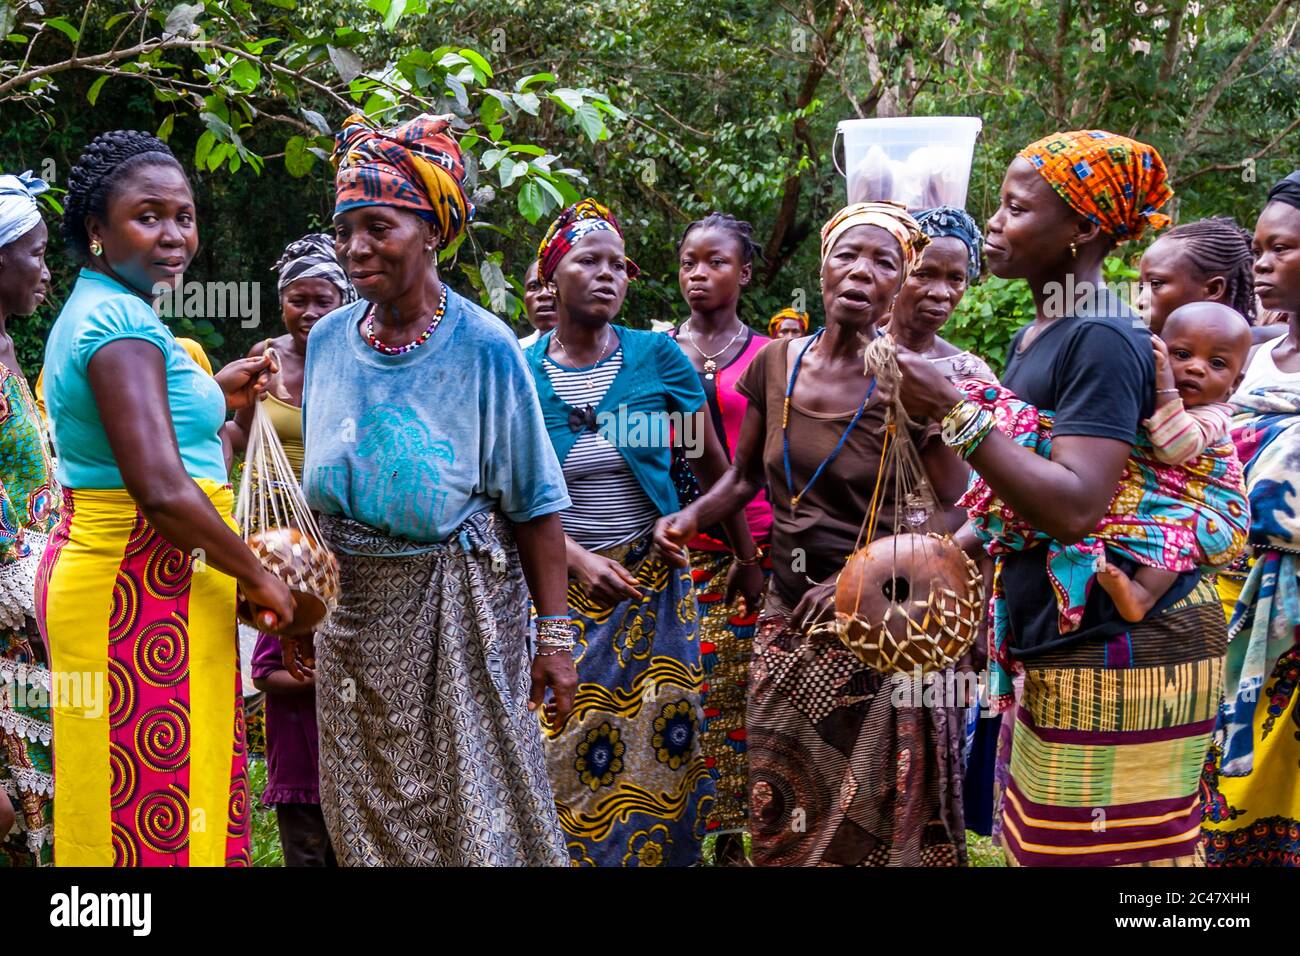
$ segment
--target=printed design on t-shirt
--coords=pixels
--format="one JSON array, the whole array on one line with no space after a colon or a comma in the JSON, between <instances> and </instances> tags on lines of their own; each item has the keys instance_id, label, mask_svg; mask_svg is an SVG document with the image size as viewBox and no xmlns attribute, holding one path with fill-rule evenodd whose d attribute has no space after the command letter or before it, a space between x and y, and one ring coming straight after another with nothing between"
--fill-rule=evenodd
<instances>
[{"instance_id":1,"label":"printed design on t-shirt","mask_svg":"<svg viewBox=\"0 0 1300 956\"><path fill-rule=\"evenodd\" d=\"M358 488L358 498L381 505L386 514L406 516L403 524L409 527L434 528L442 522L448 493L442 487L442 465L451 466L455 460L454 447L447 439L434 439L427 424L411 408L392 404L380 404L371 408L357 425L358 457L369 460L373 468L358 475L358 480L370 487Z\"/></svg>"}]
</instances>

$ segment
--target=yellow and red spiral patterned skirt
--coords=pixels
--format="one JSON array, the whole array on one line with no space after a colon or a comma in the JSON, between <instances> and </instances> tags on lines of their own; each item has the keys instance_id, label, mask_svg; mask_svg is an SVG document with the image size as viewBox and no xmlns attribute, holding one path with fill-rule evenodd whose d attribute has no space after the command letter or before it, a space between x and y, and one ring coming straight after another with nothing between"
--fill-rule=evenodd
<instances>
[{"instance_id":1,"label":"yellow and red spiral patterned skirt","mask_svg":"<svg viewBox=\"0 0 1300 956\"><path fill-rule=\"evenodd\" d=\"M249 864L249 803L243 713L239 699L234 580L165 541L142 517L126 490L65 490L65 511L50 539L37 576L37 619L51 655L55 801L54 846L58 866L240 866ZM234 502L230 488L202 479L198 483L222 516L229 516Z\"/></svg>"}]
</instances>

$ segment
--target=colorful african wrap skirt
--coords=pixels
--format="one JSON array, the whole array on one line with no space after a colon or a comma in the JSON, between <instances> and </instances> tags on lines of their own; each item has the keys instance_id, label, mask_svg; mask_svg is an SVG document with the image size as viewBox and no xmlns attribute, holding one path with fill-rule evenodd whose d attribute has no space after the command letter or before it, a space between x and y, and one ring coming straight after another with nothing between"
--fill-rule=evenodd
<instances>
[{"instance_id":1,"label":"colorful african wrap skirt","mask_svg":"<svg viewBox=\"0 0 1300 956\"><path fill-rule=\"evenodd\" d=\"M1026 660L1023 693L1016 709L1009 778L1002 800L1002 837L1012 864L1043 866L1198 865L1201 815L1198 787L1221 695L1226 626L1214 586L1204 578L1189 595L1164 612L1110 639L1080 642Z\"/></svg>"},{"instance_id":2,"label":"colorful african wrap skirt","mask_svg":"<svg viewBox=\"0 0 1300 956\"><path fill-rule=\"evenodd\" d=\"M730 552L696 550L691 552L692 575L700 614L699 628L701 659L705 676L701 694L703 713L701 743L706 765L715 783L715 798L706 817L706 833L743 832L747 819L748 764L745 721L747 705L748 671L758 612L743 616L738 606L725 603L726 577L733 560ZM770 561L764 561L770 575Z\"/></svg>"},{"instance_id":3,"label":"colorful african wrap skirt","mask_svg":"<svg viewBox=\"0 0 1300 956\"><path fill-rule=\"evenodd\" d=\"M758 624L750 667L750 696L747 723L749 750L749 817L753 862L758 865L815 866L953 866L966 864L961 755L965 728L964 708L943 706L905 706L894 701L894 681L864 665L833 635L808 636L789 624L790 610L770 591Z\"/></svg>"},{"instance_id":4,"label":"colorful african wrap skirt","mask_svg":"<svg viewBox=\"0 0 1300 956\"><path fill-rule=\"evenodd\" d=\"M702 670L696 602L689 569L674 569L651 553L652 537L647 534L631 542L596 553L621 563L638 581L644 596L611 607L594 605L579 582L569 582L569 610L580 628L575 653L579 684L572 713L562 725L546 730L548 768L572 864L583 866L686 866L698 863L705 824L714 796L714 782L705 763L700 740Z\"/></svg>"},{"instance_id":5,"label":"colorful african wrap skirt","mask_svg":"<svg viewBox=\"0 0 1300 956\"><path fill-rule=\"evenodd\" d=\"M1244 775L1224 773L1226 739L1217 742L1207 759L1202 790L1204 813L1202 828L1207 866L1300 866L1300 693L1300 650L1293 643L1263 662L1262 678L1257 687L1252 719L1242 732L1249 737L1250 755ZM1242 626L1232 639L1230 655L1243 653L1258 624L1261 631L1295 635L1294 607L1289 600L1276 600L1284 590L1283 572L1296 580L1295 557L1275 550L1262 550L1249 569L1272 577L1252 597L1251 605L1243 610ZM1217 583L1227 616L1232 616L1247 580L1246 573L1220 573Z\"/></svg>"},{"instance_id":6,"label":"colorful african wrap skirt","mask_svg":"<svg viewBox=\"0 0 1300 956\"><path fill-rule=\"evenodd\" d=\"M125 490L65 490L64 511L42 559L37 578L37 619L51 654L55 797L54 842L58 866L216 866L249 864L249 794L245 763L243 714L239 691L235 615L236 581L176 548L149 525ZM229 524L234 501L230 487L203 480L197 482Z\"/></svg>"},{"instance_id":7,"label":"colorful african wrap skirt","mask_svg":"<svg viewBox=\"0 0 1300 956\"><path fill-rule=\"evenodd\" d=\"M340 560L341 601L315 636L321 805L339 866L563 866L566 860L535 716L529 710L528 595L511 524L497 512L483 511L469 518L446 543L424 545L393 537L346 517L320 516L320 529Z\"/></svg>"},{"instance_id":8,"label":"colorful african wrap skirt","mask_svg":"<svg viewBox=\"0 0 1300 956\"><path fill-rule=\"evenodd\" d=\"M43 644L32 619L21 613L22 625L0 626L0 788L7 794L16 814L16 824L8 835L0 839L0 868L52 864L53 836L52 730L49 703L51 679ZM31 563L25 576L28 586L44 548L45 536L27 532L33 552L22 561ZM1 575L13 565L0 566Z\"/></svg>"}]
</instances>

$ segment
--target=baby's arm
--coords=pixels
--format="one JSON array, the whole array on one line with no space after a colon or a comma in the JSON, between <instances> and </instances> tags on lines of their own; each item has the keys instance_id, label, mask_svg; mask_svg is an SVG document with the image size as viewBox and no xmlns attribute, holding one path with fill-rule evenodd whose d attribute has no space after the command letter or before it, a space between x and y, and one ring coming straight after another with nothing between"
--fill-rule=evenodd
<instances>
[{"instance_id":1,"label":"baby's arm","mask_svg":"<svg viewBox=\"0 0 1300 956\"><path fill-rule=\"evenodd\" d=\"M1231 406L1220 404L1204 405L1186 409L1178 396L1173 396L1171 400L1157 406L1156 410L1146 424L1156 458L1165 464L1182 465L1203 454L1206 449L1227 437L1231 426Z\"/></svg>"}]
</instances>

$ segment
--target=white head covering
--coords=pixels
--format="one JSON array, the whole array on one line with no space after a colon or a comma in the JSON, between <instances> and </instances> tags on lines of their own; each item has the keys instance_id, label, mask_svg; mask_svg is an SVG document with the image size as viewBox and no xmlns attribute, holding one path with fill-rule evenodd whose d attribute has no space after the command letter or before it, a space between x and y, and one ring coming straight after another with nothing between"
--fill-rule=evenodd
<instances>
[{"instance_id":1,"label":"white head covering","mask_svg":"<svg viewBox=\"0 0 1300 956\"><path fill-rule=\"evenodd\" d=\"M41 215L35 197L49 189L48 184L36 177L28 170L19 175L0 175L0 248L23 236L41 221Z\"/></svg>"}]
</instances>

